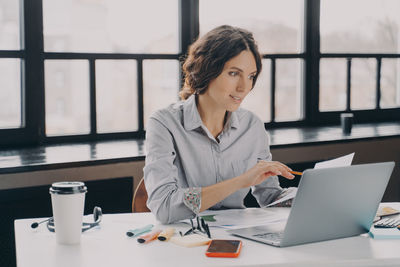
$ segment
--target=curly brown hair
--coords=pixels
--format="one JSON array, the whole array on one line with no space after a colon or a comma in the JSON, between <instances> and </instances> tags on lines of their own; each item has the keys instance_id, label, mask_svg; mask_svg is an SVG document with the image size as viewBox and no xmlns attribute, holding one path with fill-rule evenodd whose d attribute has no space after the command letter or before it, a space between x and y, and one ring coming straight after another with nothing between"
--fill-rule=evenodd
<instances>
[{"instance_id":1,"label":"curly brown hair","mask_svg":"<svg viewBox=\"0 0 400 267\"><path fill-rule=\"evenodd\" d=\"M251 51L254 56L256 62L257 72L253 80L253 88L262 67L261 57L256 43L251 32L240 28L227 25L222 25L210 31L202 37L197 39L189 48L188 54L183 65L184 83L179 95L184 100L194 93L199 94L205 93L211 80L220 75L224 67L225 63L245 50Z\"/></svg>"}]
</instances>

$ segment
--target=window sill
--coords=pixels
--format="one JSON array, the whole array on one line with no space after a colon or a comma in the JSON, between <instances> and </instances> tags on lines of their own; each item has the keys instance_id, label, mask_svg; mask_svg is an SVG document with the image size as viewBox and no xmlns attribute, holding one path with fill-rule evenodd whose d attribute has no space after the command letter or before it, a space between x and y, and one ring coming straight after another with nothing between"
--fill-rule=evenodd
<instances>
[{"instance_id":1,"label":"window sill","mask_svg":"<svg viewBox=\"0 0 400 267\"><path fill-rule=\"evenodd\" d=\"M348 135L342 133L342 130L340 126L321 127L313 127L274 129L268 131L271 137L271 147L273 148L290 147L308 145L331 143L341 143L346 142L389 137L400 137L400 122L392 122L388 123L379 123L357 124L353 125L352 133Z\"/></svg>"},{"instance_id":2,"label":"window sill","mask_svg":"<svg viewBox=\"0 0 400 267\"><path fill-rule=\"evenodd\" d=\"M0 174L68 168L134 161L142 161L145 157L144 140L118 140L116 141L103 141L87 143L50 145L35 147L1 150L0 153ZM328 143L339 143L371 139L394 137L400 137L400 122L395 123L382 123L364 124L354 125L351 135L344 135L339 126L325 127L313 127L295 128L275 129L269 130L271 138L271 148L293 147L298 146L316 145Z\"/></svg>"}]
</instances>

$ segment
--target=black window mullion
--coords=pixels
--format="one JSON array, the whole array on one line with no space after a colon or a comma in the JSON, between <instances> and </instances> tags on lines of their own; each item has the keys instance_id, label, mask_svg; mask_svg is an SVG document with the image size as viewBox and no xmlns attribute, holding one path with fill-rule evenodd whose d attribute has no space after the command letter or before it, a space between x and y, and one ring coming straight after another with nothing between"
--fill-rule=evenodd
<instances>
[{"instance_id":1,"label":"black window mullion","mask_svg":"<svg viewBox=\"0 0 400 267\"><path fill-rule=\"evenodd\" d=\"M303 79L305 79L303 83L304 85L304 93L305 119L306 124L314 124L321 121L319 117L319 62L321 57L320 50L320 0L305 0L304 15L304 27L305 67Z\"/></svg>"},{"instance_id":2,"label":"black window mullion","mask_svg":"<svg viewBox=\"0 0 400 267\"><path fill-rule=\"evenodd\" d=\"M347 57L356 58L376 58L380 57L391 58L399 58L400 56L400 54L388 54L366 53L325 53L321 54L325 57L330 58L349 58Z\"/></svg>"},{"instance_id":3,"label":"black window mullion","mask_svg":"<svg viewBox=\"0 0 400 267\"><path fill-rule=\"evenodd\" d=\"M382 59L381 57L377 57L377 62L376 79L376 109L380 109L381 90L381 69Z\"/></svg>"},{"instance_id":4,"label":"black window mullion","mask_svg":"<svg viewBox=\"0 0 400 267\"><path fill-rule=\"evenodd\" d=\"M178 59L181 54L139 54L117 53L89 53L67 52L45 52L44 54L46 59L63 59L67 60L72 59L97 59L95 60L104 59L112 59L116 60L127 59L135 59L139 58L146 59Z\"/></svg>"},{"instance_id":5,"label":"black window mullion","mask_svg":"<svg viewBox=\"0 0 400 267\"><path fill-rule=\"evenodd\" d=\"M21 50L22 51L10 50L1 50L0 53L0 58L24 58L25 56L25 52Z\"/></svg>"},{"instance_id":6,"label":"black window mullion","mask_svg":"<svg viewBox=\"0 0 400 267\"><path fill-rule=\"evenodd\" d=\"M352 58L347 58L347 67L346 84L346 111L350 111L351 109L351 68Z\"/></svg>"},{"instance_id":7,"label":"black window mullion","mask_svg":"<svg viewBox=\"0 0 400 267\"><path fill-rule=\"evenodd\" d=\"M180 55L186 55L188 51L190 45L197 37L199 33L199 0L179 0L179 23L180 41L179 39L180 45ZM181 67L179 70L179 86L181 89L183 85L184 75ZM183 63L183 58L180 58L180 67Z\"/></svg>"},{"instance_id":8,"label":"black window mullion","mask_svg":"<svg viewBox=\"0 0 400 267\"><path fill-rule=\"evenodd\" d=\"M138 57L137 62L137 79L138 99L138 123L139 127L138 131L140 136L144 136L144 101L143 96L144 98L143 89L143 59Z\"/></svg>"},{"instance_id":9,"label":"black window mullion","mask_svg":"<svg viewBox=\"0 0 400 267\"><path fill-rule=\"evenodd\" d=\"M96 135L97 131L97 112L96 91L96 63L95 59L90 59L89 61L89 65L90 85L90 134L93 138Z\"/></svg>"},{"instance_id":10,"label":"black window mullion","mask_svg":"<svg viewBox=\"0 0 400 267\"><path fill-rule=\"evenodd\" d=\"M186 54L188 48L193 41L198 37L199 33L199 0L180 0L179 5L179 9L180 17L179 15L180 22L179 20L180 28L180 51L182 54Z\"/></svg>"},{"instance_id":11,"label":"black window mullion","mask_svg":"<svg viewBox=\"0 0 400 267\"><path fill-rule=\"evenodd\" d=\"M271 118L271 122L275 122L275 102L276 94L276 60L275 58L271 58L271 74L270 72L271 78L271 82L270 87L271 91L271 95L270 100L271 98L270 106Z\"/></svg>"},{"instance_id":12,"label":"black window mullion","mask_svg":"<svg viewBox=\"0 0 400 267\"><path fill-rule=\"evenodd\" d=\"M33 144L41 142L45 134L45 110L44 77L43 44L43 27L42 0L21 0L21 6L23 9L23 18L21 18L21 25L23 34L21 36L22 47L24 48L26 57L25 57L21 79L23 80L22 95L25 104L24 111L26 135L21 142Z\"/></svg>"}]
</instances>

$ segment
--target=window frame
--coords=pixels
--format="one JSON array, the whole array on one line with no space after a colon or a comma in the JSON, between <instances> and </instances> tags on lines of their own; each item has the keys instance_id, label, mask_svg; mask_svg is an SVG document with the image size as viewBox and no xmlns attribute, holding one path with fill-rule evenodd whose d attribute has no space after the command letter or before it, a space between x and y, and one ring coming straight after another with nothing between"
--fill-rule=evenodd
<instances>
[{"instance_id":1,"label":"window frame","mask_svg":"<svg viewBox=\"0 0 400 267\"><path fill-rule=\"evenodd\" d=\"M310 13L314 12L319 14L312 15L312 19L310 27L313 35L310 40L312 43L311 47L314 51L310 55L308 63L313 66L311 67L310 74L318 78L311 82L311 77L308 77L310 80L308 84L310 88L316 88L316 90L311 89L307 90L314 95L308 98L311 99L312 107L308 107L310 110L310 125L327 126L325 125L340 124L340 114L350 112L354 114L354 119L355 123L381 122L394 121L398 121L400 117L400 107L396 108L380 108L381 89L381 65L382 59L389 58L396 58L400 59L400 53L320 53L320 4L322 0L308 0L309 4L308 8ZM347 63L346 76L346 109L341 111L319 111L319 64L321 59L328 59L346 59ZM377 60L375 93L376 95L375 109L353 110L351 108L351 61L354 59L366 59L368 58L374 58Z\"/></svg>"},{"instance_id":2,"label":"window frame","mask_svg":"<svg viewBox=\"0 0 400 267\"><path fill-rule=\"evenodd\" d=\"M42 98L43 100L43 83L42 79L43 75L43 69L38 67L41 61L42 42L42 36L34 34L40 31L42 14L41 1L29 1L19 0L20 38L20 50L4 50L0 51L0 58L16 58L21 59L21 84L20 88L21 92L21 128L0 129L0 146L25 146L40 143L41 114L44 114L42 109L43 105Z\"/></svg>"},{"instance_id":3,"label":"window frame","mask_svg":"<svg viewBox=\"0 0 400 267\"><path fill-rule=\"evenodd\" d=\"M179 0L179 38L180 52L176 54L145 54L123 53L97 53L45 52L43 36L43 0L20 0L21 50L14 50L0 51L0 58L21 58L22 121L23 127L15 129L0 129L0 147L36 145L48 143L79 142L87 142L101 140L133 138L145 138L143 111L143 60L154 59L168 59L177 60L181 63L191 43L195 40L199 33L199 0ZM271 122L264 123L267 129L281 127L322 126L340 123L340 112L354 112L356 122L395 121L400 117L400 108L381 109L379 105L380 97L380 76L381 60L385 58L400 58L400 54L320 53L320 4L322 0L304 0L304 13L303 52L292 54L263 54L261 58L271 60L271 101L270 105L271 115ZM45 136L45 109L44 60L83 59L89 61L90 101L90 133L85 135ZM138 131L131 132L101 133L96 133L96 69L95 62L99 59L110 59L114 60L133 59L137 61L138 115ZM352 58L373 58L377 59L376 86L376 94L377 108L369 110L350 110L350 99L348 95L347 109L343 111L319 111L319 77L319 66L320 60L326 58L346 58L350 63ZM303 110L303 118L297 121L283 122L275 122L275 79L276 71L275 64L277 60L286 58L302 59L304 63L302 72ZM350 94L351 62L347 69L347 93ZM180 69L180 84L182 84L182 73Z\"/></svg>"},{"instance_id":4,"label":"window frame","mask_svg":"<svg viewBox=\"0 0 400 267\"><path fill-rule=\"evenodd\" d=\"M381 65L382 59L392 58L396 59L400 59L400 54L379 54L373 53L369 54L363 53L324 53L319 55L319 59L332 58L346 59L347 66L346 71L346 109L342 111L319 111L319 105L316 111L318 115L316 122L317 125L325 125L340 123L340 113L354 113L355 122L358 123L377 122L384 121L398 121L400 117L400 107L396 108L380 108L381 90ZM353 59L371 59L371 58L377 61L375 77L376 77L375 92L376 96L375 101L375 108L371 109L352 110L351 107L351 63ZM318 91L318 97L319 95L319 89Z\"/></svg>"}]
</instances>

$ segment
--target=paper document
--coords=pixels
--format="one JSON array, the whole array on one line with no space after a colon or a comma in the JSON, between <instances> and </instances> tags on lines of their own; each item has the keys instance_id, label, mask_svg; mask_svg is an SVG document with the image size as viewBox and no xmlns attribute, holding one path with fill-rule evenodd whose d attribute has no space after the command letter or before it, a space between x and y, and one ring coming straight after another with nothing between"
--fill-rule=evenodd
<instances>
[{"instance_id":1,"label":"paper document","mask_svg":"<svg viewBox=\"0 0 400 267\"><path fill-rule=\"evenodd\" d=\"M285 193L287 193L282 197L280 194L279 198L280 196L281 198L267 205L267 207L270 207L294 198L295 197L297 192L297 188L293 187L289 188L288 189Z\"/></svg>"},{"instance_id":2,"label":"paper document","mask_svg":"<svg viewBox=\"0 0 400 267\"><path fill-rule=\"evenodd\" d=\"M352 161L355 154L353 151L353 153L337 158L330 160L325 161L316 163L314 167L314 169L338 167L350 166L352 162ZM286 201L294 198L297 192L297 189L288 188L288 189L293 189L288 192L283 192L287 194L282 197L283 196L279 196L280 198L266 206L269 207L275 206Z\"/></svg>"},{"instance_id":3,"label":"paper document","mask_svg":"<svg viewBox=\"0 0 400 267\"><path fill-rule=\"evenodd\" d=\"M329 168L335 167L339 167L350 166L354 157L355 153L353 151L353 153L337 158L330 160L325 161L316 163L314 167L314 169Z\"/></svg>"},{"instance_id":4,"label":"paper document","mask_svg":"<svg viewBox=\"0 0 400 267\"><path fill-rule=\"evenodd\" d=\"M288 212L284 212L284 213L268 209L260 208L248 208L244 209L238 209L216 210L208 210L203 212L198 215L204 218L205 217L213 217L215 221L206 221L210 227L219 227L227 229L235 229L254 226L263 225L275 222L286 221L289 213L289 208Z\"/></svg>"}]
</instances>

